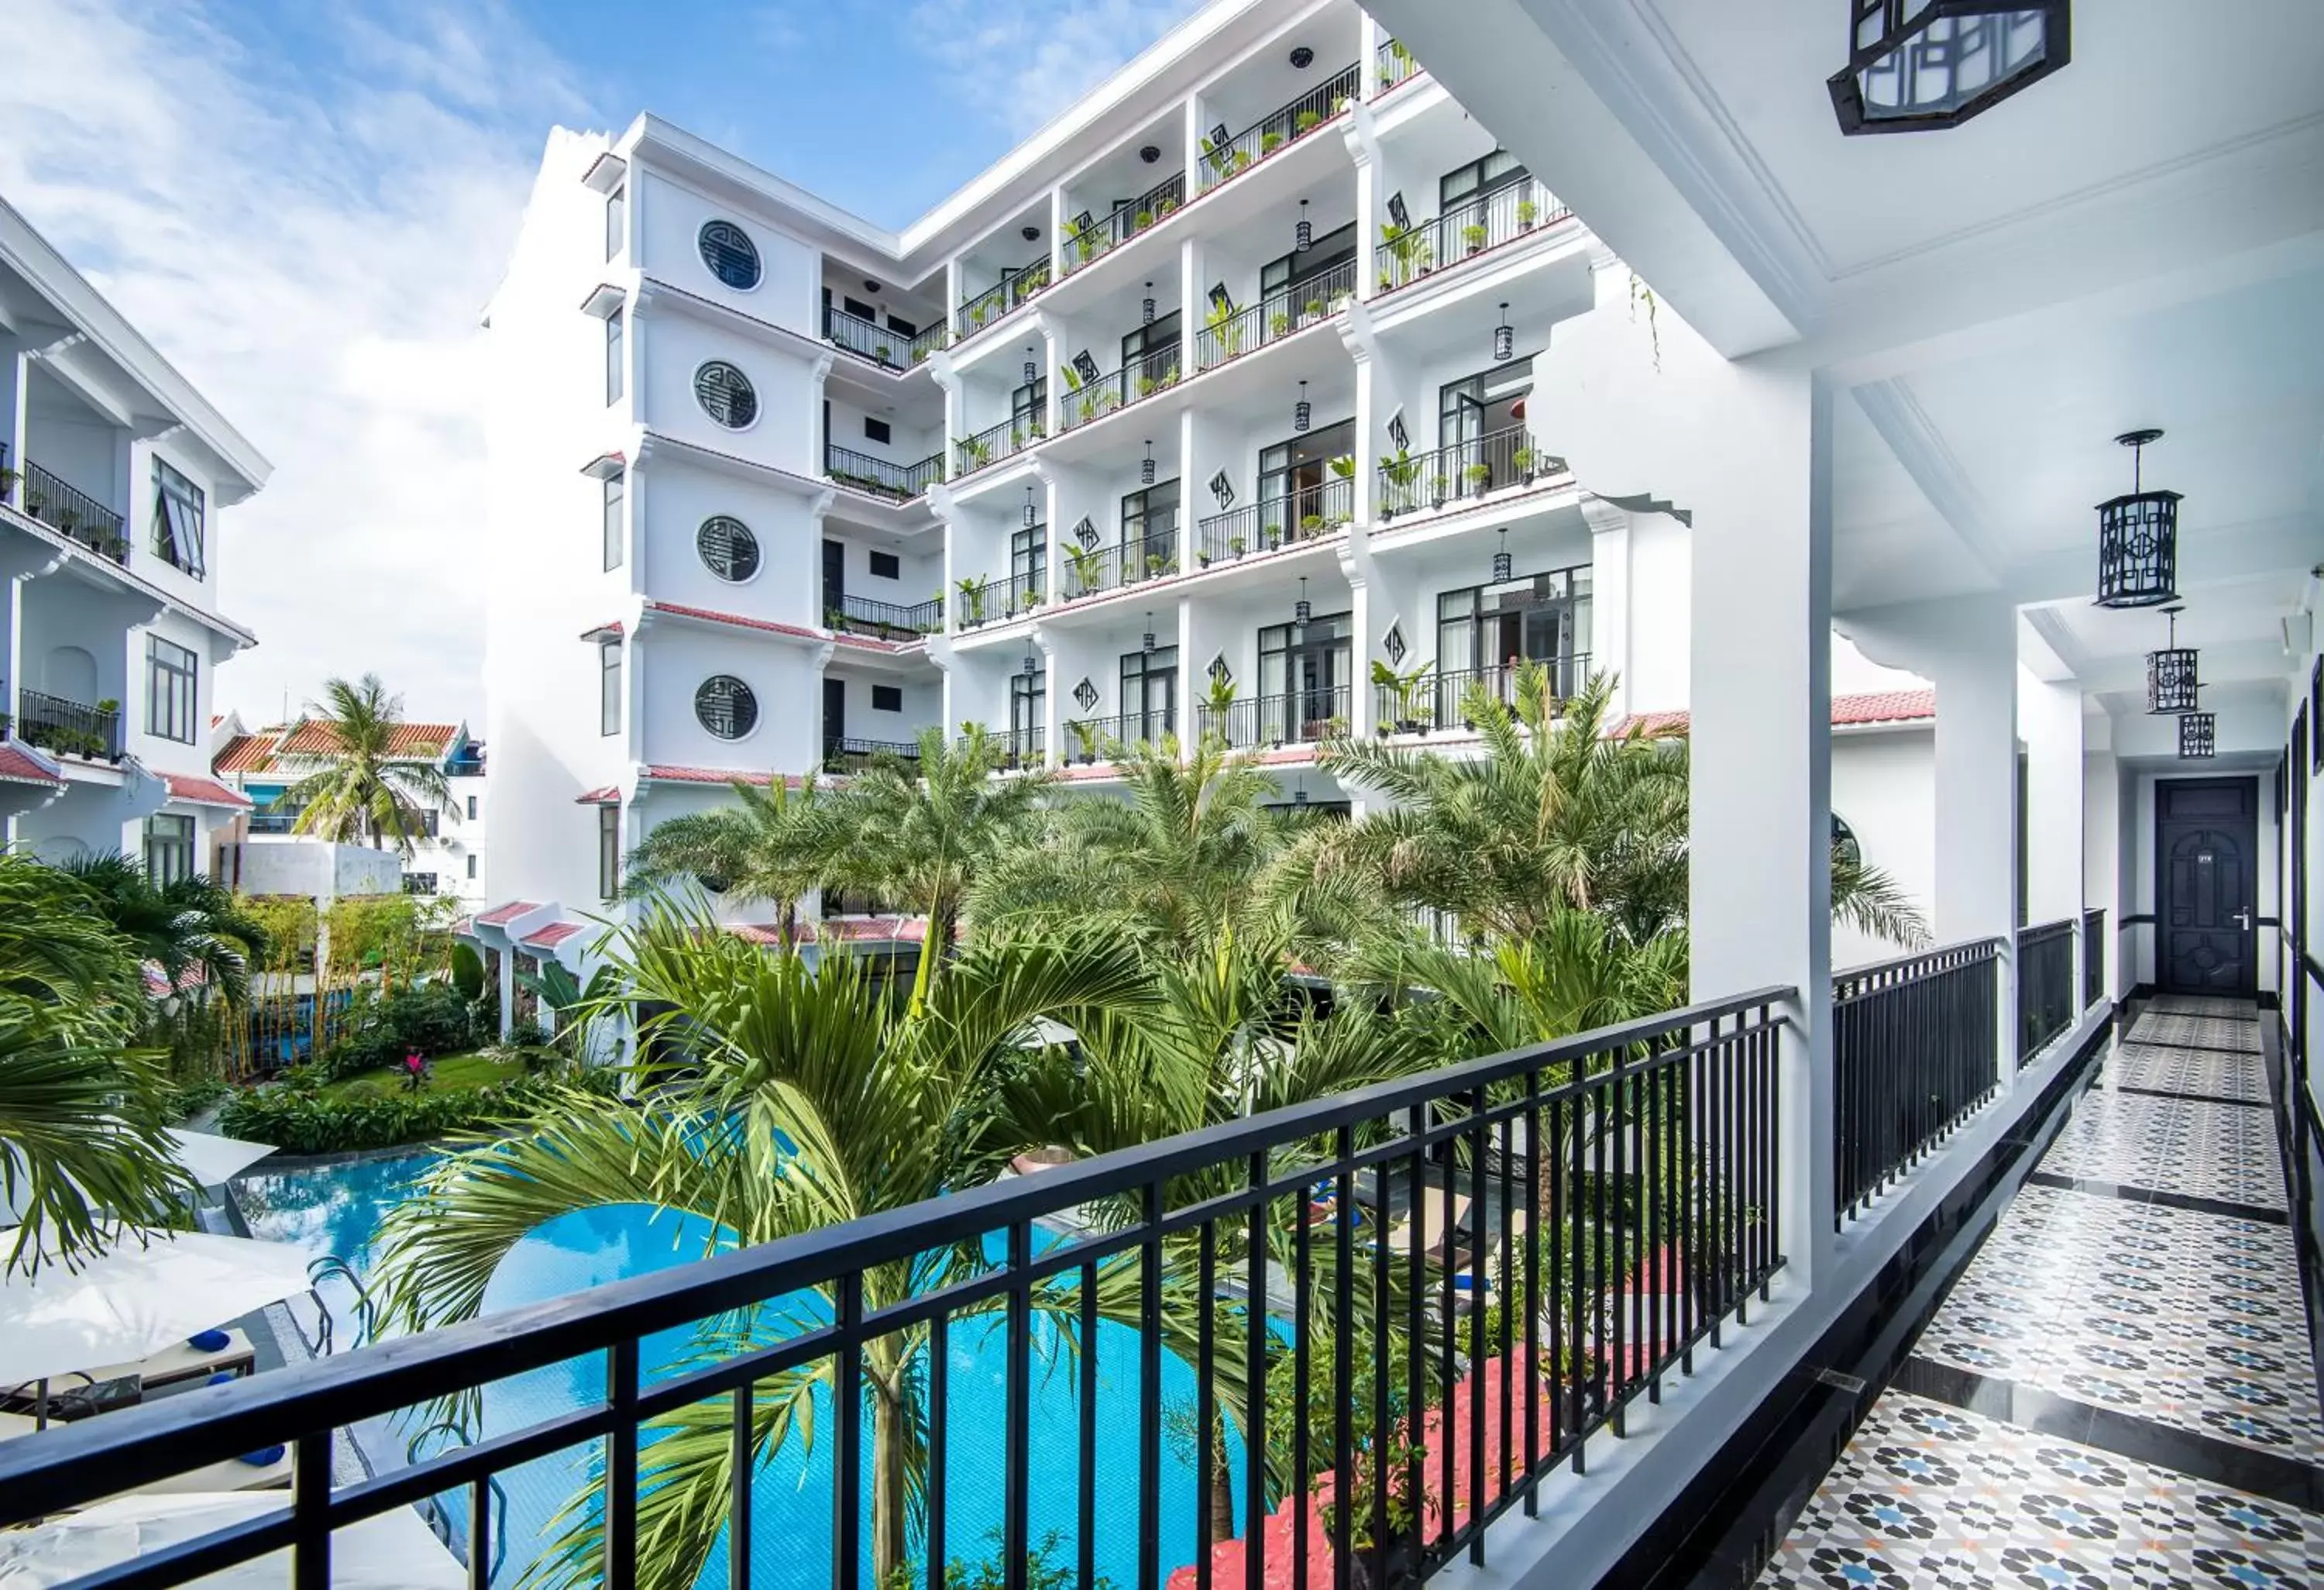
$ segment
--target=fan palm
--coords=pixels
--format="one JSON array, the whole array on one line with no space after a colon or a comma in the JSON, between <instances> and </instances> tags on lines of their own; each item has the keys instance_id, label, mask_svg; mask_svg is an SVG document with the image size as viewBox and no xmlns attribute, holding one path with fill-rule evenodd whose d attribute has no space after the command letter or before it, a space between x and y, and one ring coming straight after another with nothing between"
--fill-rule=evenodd
<instances>
[{"instance_id":1,"label":"fan palm","mask_svg":"<svg viewBox=\"0 0 2324 1590\"><path fill-rule=\"evenodd\" d=\"M768 956L691 911L663 900L607 948L632 1008L669 1012L642 1023L641 1052L682 1051L686 1076L650 1069L646 1081L672 1084L648 1109L577 1094L558 1096L518 1135L472 1146L445 1160L383 1224L379 1275L390 1317L411 1329L475 1315L493 1271L516 1243L550 1219L583 1208L641 1203L698 1217L710 1252L762 1243L936 1198L972 1182L991 1158L984 1130L998 1075L1019 1063L1038 1021L1085 1026L1149 1002L1148 975L1129 945L1086 935L985 939L969 949L918 1004L895 1001L851 959ZM691 1587L724 1528L733 1474L733 1426L724 1400L653 1420L641 1457L636 1560L648 1590ZM873 1582L889 1585L907 1557L908 1523L926 1475L925 1324L865 1344L861 1360L871 1427ZM830 1324L840 1304L837 1280L809 1292L730 1313L696 1327L692 1354L721 1361ZM756 1382L750 1430L754 1465L795 1438L812 1442L816 1395L831 1396L838 1364L831 1357ZM861 1306L867 1313L981 1273L985 1262L973 1243L869 1268L862 1277ZM559 1543L535 1570L549 1583L595 1582L604 1544L592 1492L568 1506ZM1098 1266L1101 1317L1135 1322L1140 1280L1134 1255ZM1071 1277L1035 1288L1034 1307L1070 1320L1080 1300ZM1071 1350L1070 1328L1047 1334Z\"/></svg>"},{"instance_id":2,"label":"fan palm","mask_svg":"<svg viewBox=\"0 0 2324 1590\"><path fill-rule=\"evenodd\" d=\"M308 706L331 740L328 748L316 754L326 765L283 790L269 809L299 811L293 831L384 848L388 841L408 856L424 827L425 813L447 808L452 799L444 772L432 762L398 754L397 730L403 725L401 698L389 693L376 674L364 674L358 682L335 678L326 681L323 704Z\"/></svg>"},{"instance_id":3,"label":"fan palm","mask_svg":"<svg viewBox=\"0 0 2324 1590\"><path fill-rule=\"evenodd\" d=\"M244 912L232 892L209 878L195 875L154 885L143 867L115 851L67 861L60 869L88 891L98 913L134 945L143 959L154 965L173 991L198 987L214 992L230 1006L239 1008L247 1001L249 961L263 953L268 938L263 926Z\"/></svg>"},{"instance_id":4,"label":"fan palm","mask_svg":"<svg viewBox=\"0 0 2324 1590\"><path fill-rule=\"evenodd\" d=\"M627 874L633 890L658 889L688 877L739 903L765 901L774 907L781 947L787 953L795 948L798 902L835 874L835 857L846 847L842 811L811 776L794 786L778 778L762 790L738 781L733 785L735 805L671 818L657 826L630 857Z\"/></svg>"},{"instance_id":5,"label":"fan palm","mask_svg":"<svg viewBox=\"0 0 2324 1590\"><path fill-rule=\"evenodd\" d=\"M102 1248L123 1225L162 1224L194 1188L177 1160L158 1102L161 1057L134 1043L149 1000L139 947L108 925L89 892L67 875L17 853L0 852L0 1200L19 1221L8 1246L5 1269L34 1269L45 1256L70 1262Z\"/></svg>"}]
</instances>

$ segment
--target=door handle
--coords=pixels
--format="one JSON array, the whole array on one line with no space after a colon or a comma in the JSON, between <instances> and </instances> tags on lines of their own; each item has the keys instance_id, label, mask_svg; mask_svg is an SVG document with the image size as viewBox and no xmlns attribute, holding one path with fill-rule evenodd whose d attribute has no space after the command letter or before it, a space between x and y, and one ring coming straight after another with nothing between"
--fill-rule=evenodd
<instances>
[{"instance_id":1,"label":"door handle","mask_svg":"<svg viewBox=\"0 0 2324 1590\"><path fill-rule=\"evenodd\" d=\"M2234 913L2240 928L2247 931L2251 929L2253 923L2253 914L2247 907Z\"/></svg>"}]
</instances>

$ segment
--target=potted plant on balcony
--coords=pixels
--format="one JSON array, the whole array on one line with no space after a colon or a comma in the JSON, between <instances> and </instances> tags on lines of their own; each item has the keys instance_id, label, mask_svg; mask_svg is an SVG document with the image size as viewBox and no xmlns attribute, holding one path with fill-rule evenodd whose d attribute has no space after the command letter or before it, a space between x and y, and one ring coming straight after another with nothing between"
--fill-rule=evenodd
<instances>
[{"instance_id":1,"label":"potted plant on balcony","mask_svg":"<svg viewBox=\"0 0 2324 1590\"><path fill-rule=\"evenodd\" d=\"M1393 504L1385 500L1381 505L1384 517L1416 505L1413 490L1417 481L1421 466L1420 461L1411 458L1406 449L1400 448L1393 458L1383 459L1379 467L1384 479L1393 490L1397 499Z\"/></svg>"},{"instance_id":2,"label":"potted plant on balcony","mask_svg":"<svg viewBox=\"0 0 2324 1590\"><path fill-rule=\"evenodd\" d=\"M1262 134L1259 148L1260 154L1264 156L1271 153L1281 147L1285 141L1285 135L1280 130L1269 129Z\"/></svg>"},{"instance_id":3,"label":"potted plant on balcony","mask_svg":"<svg viewBox=\"0 0 2324 1590\"><path fill-rule=\"evenodd\" d=\"M1302 539L1310 539L1322 533L1326 527L1326 522L1320 513L1309 513L1302 516L1298 527Z\"/></svg>"},{"instance_id":4,"label":"potted plant on balcony","mask_svg":"<svg viewBox=\"0 0 2324 1590\"><path fill-rule=\"evenodd\" d=\"M983 467L990 460L991 453L990 444L980 438L972 437L955 439L955 446L960 453L964 474Z\"/></svg>"},{"instance_id":5,"label":"potted plant on balcony","mask_svg":"<svg viewBox=\"0 0 2324 1590\"><path fill-rule=\"evenodd\" d=\"M1100 735L1098 726L1089 720L1069 719L1063 726L1074 737L1075 759L1085 764L1095 762Z\"/></svg>"},{"instance_id":6,"label":"potted plant on balcony","mask_svg":"<svg viewBox=\"0 0 2324 1590\"><path fill-rule=\"evenodd\" d=\"M1205 136L1200 141L1204 161L1210 165L1218 178L1223 179L1233 171L1232 151L1230 145L1214 143L1211 138Z\"/></svg>"},{"instance_id":7,"label":"potted plant on balcony","mask_svg":"<svg viewBox=\"0 0 2324 1590\"><path fill-rule=\"evenodd\" d=\"M1231 735L1226 722L1236 697L1238 687L1230 676L1222 672L1212 674L1208 679L1204 705L1206 714L1213 722L1209 726L1223 735Z\"/></svg>"},{"instance_id":8,"label":"potted plant on balcony","mask_svg":"<svg viewBox=\"0 0 2324 1590\"><path fill-rule=\"evenodd\" d=\"M46 505L46 495L39 489L28 486L24 493L24 511L28 516L36 519L42 518Z\"/></svg>"},{"instance_id":9,"label":"potted plant on balcony","mask_svg":"<svg viewBox=\"0 0 2324 1590\"><path fill-rule=\"evenodd\" d=\"M1471 223L1462 227L1462 236L1469 253L1472 254L1481 250L1489 240L1489 231L1484 224Z\"/></svg>"},{"instance_id":10,"label":"potted plant on balcony","mask_svg":"<svg viewBox=\"0 0 2324 1590\"><path fill-rule=\"evenodd\" d=\"M14 490L20 477L19 472L4 465L0 465L0 498L5 498Z\"/></svg>"},{"instance_id":11,"label":"potted plant on balcony","mask_svg":"<svg viewBox=\"0 0 2324 1590\"><path fill-rule=\"evenodd\" d=\"M1467 466L1462 473L1467 483L1473 493L1481 495L1491 485L1492 472L1489 465L1481 461Z\"/></svg>"},{"instance_id":12,"label":"potted plant on balcony","mask_svg":"<svg viewBox=\"0 0 2324 1590\"><path fill-rule=\"evenodd\" d=\"M1270 317L1269 325L1271 337L1279 337L1285 335L1290 330L1292 323L1290 316L1286 312L1277 311Z\"/></svg>"},{"instance_id":13,"label":"potted plant on balcony","mask_svg":"<svg viewBox=\"0 0 2324 1590\"><path fill-rule=\"evenodd\" d=\"M1444 505L1449 494L1450 482L1447 476L1441 473L1432 475L1430 483L1432 506L1440 509Z\"/></svg>"},{"instance_id":14,"label":"potted plant on balcony","mask_svg":"<svg viewBox=\"0 0 2324 1590\"><path fill-rule=\"evenodd\" d=\"M1299 111L1295 119L1295 133L1303 135L1321 125L1324 118L1320 111L1311 108Z\"/></svg>"},{"instance_id":15,"label":"potted plant on balcony","mask_svg":"<svg viewBox=\"0 0 2324 1590\"><path fill-rule=\"evenodd\" d=\"M1394 733L1415 734L1421 732L1425 726L1418 716L1415 703L1422 681L1434 669L1434 661L1425 662L1406 672L1398 672L1384 661L1375 659L1371 664L1372 680L1376 687L1391 692L1395 703Z\"/></svg>"},{"instance_id":16,"label":"potted plant on balcony","mask_svg":"<svg viewBox=\"0 0 2324 1590\"><path fill-rule=\"evenodd\" d=\"M1511 460L1513 467L1519 474L1523 481L1529 485L1534 477L1535 452L1530 447L1520 447L1513 450Z\"/></svg>"},{"instance_id":17,"label":"potted plant on balcony","mask_svg":"<svg viewBox=\"0 0 2324 1590\"><path fill-rule=\"evenodd\" d=\"M1242 326L1231 303L1222 301L1213 304L1206 313L1205 325L1222 357L1231 357L1240 353Z\"/></svg>"},{"instance_id":18,"label":"potted plant on balcony","mask_svg":"<svg viewBox=\"0 0 2324 1590\"><path fill-rule=\"evenodd\" d=\"M1533 199L1519 199L1515 208L1517 220L1521 227L1529 230L1536 225L1539 216L1539 206Z\"/></svg>"},{"instance_id":19,"label":"potted plant on balcony","mask_svg":"<svg viewBox=\"0 0 2324 1590\"><path fill-rule=\"evenodd\" d=\"M958 611L963 627L976 627L984 621L984 588L982 583L971 578L960 578L955 584L961 600Z\"/></svg>"},{"instance_id":20,"label":"potted plant on balcony","mask_svg":"<svg viewBox=\"0 0 2324 1590\"><path fill-rule=\"evenodd\" d=\"M1158 220L1167 217L1179 208L1179 203L1176 199L1166 196L1157 201L1154 208L1154 217Z\"/></svg>"},{"instance_id":21,"label":"potted plant on balcony","mask_svg":"<svg viewBox=\"0 0 2324 1590\"><path fill-rule=\"evenodd\" d=\"M1244 556L1249 549L1246 538L1239 535L1229 538L1228 548L1231 554L1239 559Z\"/></svg>"},{"instance_id":22,"label":"potted plant on balcony","mask_svg":"<svg viewBox=\"0 0 2324 1590\"><path fill-rule=\"evenodd\" d=\"M1312 324L1324 318L1327 312L1325 301L1320 298L1314 298L1307 300L1303 307L1301 325Z\"/></svg>"},{"instance_id":23,"label":"potted plant on balcony","mask_svg":"<svg viewBox=\"0 0 2324 1590\"><path fill-rule=\"evenodd\" d=\"M1075 581L1076 594L1084 595L1099 587L1102 578L1102 550L1098 549L1087 549L1069 544L1065 549L1068 562Z\"/></svg>"}]
</instances>

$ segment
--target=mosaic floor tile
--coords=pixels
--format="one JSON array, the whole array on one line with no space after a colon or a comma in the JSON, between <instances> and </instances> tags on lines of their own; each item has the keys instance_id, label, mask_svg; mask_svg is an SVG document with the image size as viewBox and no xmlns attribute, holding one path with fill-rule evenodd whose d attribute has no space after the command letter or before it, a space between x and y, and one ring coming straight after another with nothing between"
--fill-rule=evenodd
<instances>
[{"instance_id":1,"label":"mosaic floor tile","mask_svg":"<svg viewBox=\"0 0 2324 1590\"><path fill-rule=\"evenodd\" d=\"M2144 1011L2163 1014L2203 1016L2251 1022L2258 1021L2258 1013L2250 1001L2228 997L2184 994L2159 994L2144 1002Z\"/></svg>"},{"instance_id":2,"label":"mosaic floor tile","mask_svg":"<svg viewBox=\"0 0 2324 1590\"><path fill-rule=\"evenodd\" d=\"M2264 1105L2272 1101L2262 1057L2185 1049L2132 1041L2124 1043L2106 1058L2097 1086L2108 1091L2126 1088L2242 1100Z\"/></svg>"},{"instance_id":3,"label":"mosaic floor tile","mask_svg":"<svg viewBox=\"0 0 2324 1590\"><path fill-rule=\"evenodd\" d=\"M2206 1016L2148 1012L2141 1015L2134 1024L2128 1036L2132 1041L2255 1053L2261 1052L2260 1026L2254 1021Z\"/></svg>"},{"instance_id":4,"label":"mosaic floor tile","mask_svg":"<svg viewBox=\"0 0 2324 1590\"><path fill-rule=\"evenodd\" d=\"M2272 1112L2238 1105L2095 1091L2082 1098L2038 1169L2050 1174L2278 1210L2286 1208Z\"/></svg>"}]
</instances>

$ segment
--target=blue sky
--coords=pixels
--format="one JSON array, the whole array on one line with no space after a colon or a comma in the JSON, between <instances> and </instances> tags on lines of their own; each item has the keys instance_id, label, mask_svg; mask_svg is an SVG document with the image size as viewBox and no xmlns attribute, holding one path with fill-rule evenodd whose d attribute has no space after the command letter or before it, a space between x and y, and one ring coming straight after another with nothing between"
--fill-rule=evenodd
<instances>
[{"instance_id":1,"label":"blue sky","mask_svg":"<svg viewBox=\"0 0 2324 1590\"><path fill-rule=\"evenodd\" d=\"M908 221L1188 14L1198 0L667 0L644 6L598 0L3 0L11 59L41 69L0 74L0 188L276 465L266 491L226 515L220 568L224 606L259 633L262 644L220 670L217 703L265 717L317 695L325 677L378 671L417 716L466 718L482 730L483 597L473 549L483 500L484 440L471 401L477 316L504 263L547 130L553 125L616 130L649 108L885 226Z\"/></svg>"}]
</instances>

